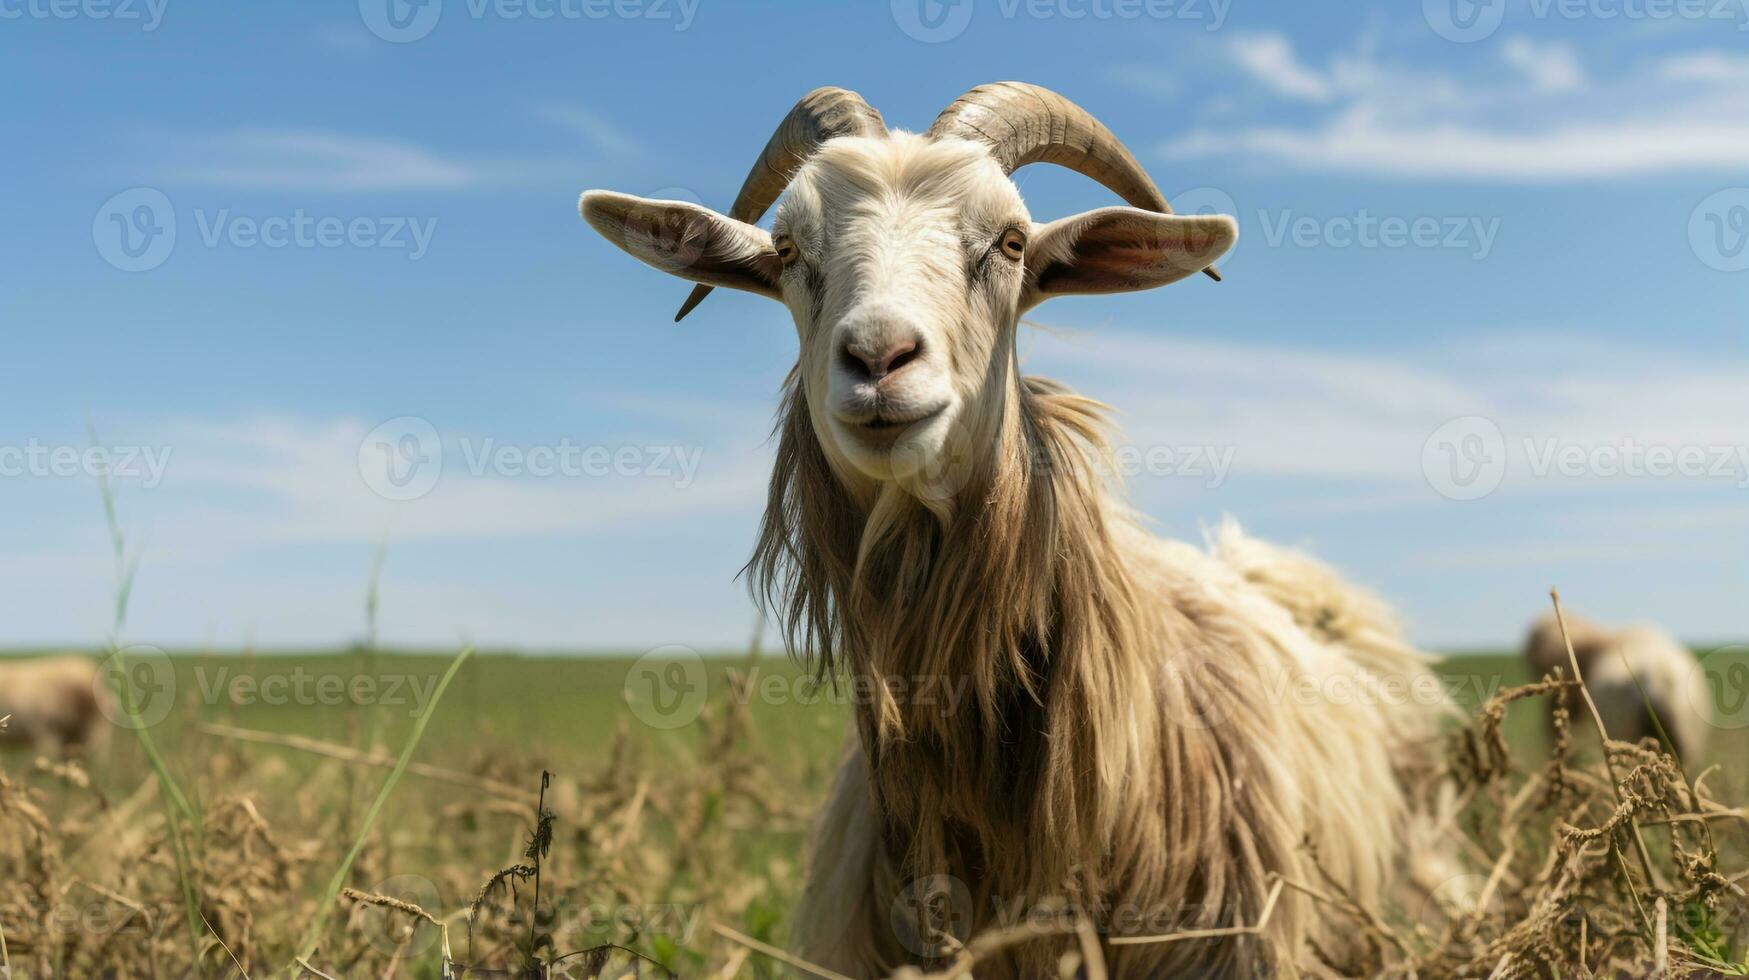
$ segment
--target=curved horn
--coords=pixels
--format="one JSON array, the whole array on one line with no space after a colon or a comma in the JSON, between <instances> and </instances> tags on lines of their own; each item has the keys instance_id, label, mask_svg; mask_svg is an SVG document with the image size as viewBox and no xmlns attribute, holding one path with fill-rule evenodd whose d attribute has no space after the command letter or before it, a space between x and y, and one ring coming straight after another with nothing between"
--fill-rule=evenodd
<instances>
[{"instance_id":1,"label":"curved horn","mask_svg":"<svg viewBox=\"0 0 1749 980\"><path fill-rule=\"evenodd\" d=\"M1136 208L1170 214L1171 206L1135 158L1117 137L1090 113L1054 91L1022 82L998 82L972 88L941 112L926 134L932 138L955 137L984 143L1008 174L1025 165L1040 162L1060 165L1094 179ZM1204 270L1212 279L1221 279L1212 266Z\"/></svg>"},{"instance_id":2,"label":"curved horn","mask_svg":"<svg viewBox=\"0 0 1749 980\"><path fill-rule=\"evenodd\" d=\"M882 116L855 92L833 87L822 87L809 92L791 110L779 125L749 172L728 216L746 223L755 223L784 191L796 171L823 142L839 136L885 136L886 130ZM709 295L713 286L697 285L674 318L681 320Z\"/></svg>"}]
</instances>

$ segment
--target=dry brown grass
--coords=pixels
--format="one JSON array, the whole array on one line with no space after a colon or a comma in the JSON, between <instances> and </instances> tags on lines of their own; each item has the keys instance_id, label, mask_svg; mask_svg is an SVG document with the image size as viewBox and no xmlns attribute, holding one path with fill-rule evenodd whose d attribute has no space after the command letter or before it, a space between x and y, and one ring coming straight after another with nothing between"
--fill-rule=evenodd
<instances>
[{"instance_id":1,"label":"dry brown grass","mask_svg":"<svg viewBox=\"0 0 1749 980\"><path fill-rule=\"evenodd\" d=\"M807 975L808 968L783 956L783 915L799 886L800 854L771 852L753 830L801 829L815 801L781 784L749 742L748 698L715 698L685 758L665 757L623 730L593 771L540 777L539 747L483 749L477 757L413 771L430 809L415 823L386 822L363 847L315 953L294 965L296 944L381 772L382 754L306 739L205 736L192 773L201 819L195 828L167 818L153 777L108 792L80 762L0 758L0 965L10 977L328 976L711 977ZM1399 978L1728 976L1745 966L1744 809L1710 794L1705 772L1692 779L1654 746L1609 742L1607 758L1577 756L1566 732L1590 719L1563 719L1548 758L1523 758L1502 732L1509 712L1539 711L1564 682L1555 677L1496 694L1453 739L1448 772L1461 788L1459 816L1450 829L1470 870L1423 906L1382 921L1362 914L1329 881L1282 881L1373 940L1368 973ZM1090 924L1067 915L979 937L905 976L946 978L974 972L981 958L1042 935L1081 937L1064 975L1104 976L1103 955ZM189 930L175 850L179 842L191 869L200 920ZM1129 937L1132 942L1222 942L1258 923L1216 933ZM286 789L286 756L317 761L319 778L298 778L303 794Z\"/></svg>"},{"instance_id":2,"label":"dry brown grass","mask_svg":"<svg viewBox=\"0 0 1749 980\"><path fill-rule=\"evenodd\" d=\"M746 827L804 823L802 806L782 803L746 747L746 704L731 698L702 718L703 743L684 765L649 752L625 730L597 772L553 776L542 806L539 776L518 799L486 792L521 776L528 760L483 755L452 775L476 788L445 790L412 845L392 826L384 827L362 851L320 945L301 970L334 977L436 976L439 963L527 976L532 963L556 975L587 976L580 964L642 963L647 976L667 975L644 956L661 955L690 977L728 961L742 948L710 930L711 920L775 922L781 896L798 887L793 859L771 859L759 874L727 875L720 869L749 867ZM203 798L200 825L181 842L192 859L203 940L197 951L190 943L167 820L151 777L118 802L105 799L78 763L38 762L13 776L21 756L0 757L0 926L8 978L285 976L301 931L314 918L317 887L345 851L361 797L380 777L370 761L323 760L319 778L297 781L320 790L295 797L282 786L284 748L265 748L241 740L209 738L195 784L203 795L222 785L236 792ZM435 896L474 896L448 911ZM536 867L541 868L538 912L535 903ZM436 862L414 854L441 853Z\"/></svg>"}]
</instances>

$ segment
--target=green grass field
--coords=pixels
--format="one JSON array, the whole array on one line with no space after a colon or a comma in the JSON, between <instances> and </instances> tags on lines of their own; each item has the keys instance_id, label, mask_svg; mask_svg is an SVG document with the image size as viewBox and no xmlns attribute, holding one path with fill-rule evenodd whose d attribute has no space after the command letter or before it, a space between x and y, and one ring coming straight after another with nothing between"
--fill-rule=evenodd
<instances>
[{"instance_id":1,"label":"green grass field","mask_svg":"<svg viewBox=\"0 0 1749 980\"><path fill-rule=\"evenodd\" d=\"M196 722L212 722L259 731L303 736L357 746L371 724L380 743L398 748L423 700L454 656L415 653L246 655L173 655L175 706L153 730L172 758L196 757L214 736L201 733ZM696 738L695 724L658 727L643 723L627 703L628 679L635 658L608 656L530 656L478 653L464 665L439 708L417 757L423 761L466 768L478 756L533 754L527 777L537 782L541 764L554 771L578 773L601 765L619 731L658 755L681 754ZM751 666L744 656L704 658L708 705L731 698L725 675L732 667L755 671L755 679L768 688L775 683L783 694L775 699L758 693L746 701L752 721L751 744L781 771L796 775L835 759L849 711L843 696L811 695L811 686L789 658L765 656ZM122 772L131 769L126 731L116 739ZM372 681L357 691L341 689L360 683L362 677Z\"/></svg>"},{"instance_id":2,"label":"green grass field","mask_svg":"<svg viewBox=\"0 0 1749 980\"><path fill-rule=\"evenodd\" d=\"M302 736L357 748L371 734L380 749L398 747L452 655L384 652L371 656L354 653L171 654L175 679L167 688L155 674L142 682L143 700L165 717L149 728L174 763L194 761L220 737L203 731L197 723L206 722L269 733ZM657 756L683 757L697 739L696 724L677 724L684 712L653 727L628 704L647 698L632 656L537 656L479 653L464 665L442 703L417 755L427 763L467 769L496 758L526 758L526 779L536 782L541 768L577 774L602 765L619 731ZM835 762L843 742L855 692L819 690L788 657L723 655L703 658L707 707L733 698L726 675L733 668L751 674L754 689L745 699L751 726L747 744L781 777L806 786ZM1529 680L1519 658L1508 655L1463 655L1447 659L1440 669L1463 707L1473 708L1491 692ZM142 762L130 731L118 730L103 776L123 781L140 773ZM1535 752L1540 746L1541 728L1528 710L1507 719L1512 740ZM314 772L319 758L262 746L249 752L280 757L298 773Z\"/></svg>"},{"instance_id":3,"label":"green grass field","mask_svg":"<svg viewBox=\"0 0 1749 980\"><path fill-rule=\"evenodd\" d=\"M378 739L398 746L426 692L447 667L452 655L417 653L302 653L298 654L173 654L175 705L153 730L172 756L198 755L207 738L194 725L201 721L357 745L365 725L376 724ZM554 770L583 770L601 763L619 729L660 754L680 750L696 738L693 724L657 727L644 723L627 702L645 698L632 656L536 656L478 653L461 669L420 749L419 759L462 766L474 755L540 749L539 756ZM732 668L751 673L755 690L745 699L752 724L750 742L778 771L798 777L833 763L841 746L855 692L817 690L788 657L723 655L702 658L710 705L732 698L726 676ZM1473 709L1495 691L1531 680L1520 658L1510 654L1460 654L1446 658L1437 668L1462 708ZM1530 752L1541 751L1544 741L1536 710L1511 712L1506 727L1512 742ZM120 772L128 770L129 738L122 731ZM339 687L358 683L359 677L373 680L359 695ZM1721 731L1720 752L1742 743Z\"/></svg>"}]
</instances>

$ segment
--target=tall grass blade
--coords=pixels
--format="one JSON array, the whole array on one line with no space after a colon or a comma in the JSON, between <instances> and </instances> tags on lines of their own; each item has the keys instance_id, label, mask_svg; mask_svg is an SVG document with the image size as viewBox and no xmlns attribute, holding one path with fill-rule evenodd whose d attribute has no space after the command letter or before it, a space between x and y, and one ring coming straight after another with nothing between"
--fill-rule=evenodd
<instances>
[{"instance_id":1,"label":"tall grass blade","mask_svg":"<svg viewBox=\"0 0 1749 980\"><path fill-rule=\"evenodd\" d=\"M320 940L350 869L360 854L384 805L405 772L437 706L454 677L474 652L472 646L463 649L452 662L442 677L430 700L415 721L414 727L396 762L366 814L362 825L351 847L320 897L315 916L298 947L298 958L306 960L310 958Z\"/></svg>"},{"instance_id":2,"label":"tall grass blade","mask_svg":"<svg viewBox=\"0 0 1749 980\"><path fill-rule=\"evenodd\" d=\"M379 542L373 553L369 569L365 607L366 621L366 632L363 653L365 675L377 677L377 665L381 576L386 558L387 538ZM376 743L379 732L379 720L377 712L367 712L364 720L362 748L368 752L376 752Z\"/></svg>"},{"instance_id":3,"label":"tall grass blade","mask_svg":"<svg viewBox=\"0 0 1749 980\"><path fill-rule=\"evenodd\" d=\"M174 779L143 718L131 685L132 676L121 640L137 569L137 558L128 556L111 485L107 455L99 442L94 426L87 424L89 440L97 462L96 473L116 567L117 583L110 635L107 646L113 668L112 675L120 678L116 695L128 717L148 762L157 776L161 794L166 805L167 831L172 844L195 961L201 957L201 934L198 890L176 820L178 814L187 821L198 845L201 825L200 816Z\"/></svg>"}]
</instances>

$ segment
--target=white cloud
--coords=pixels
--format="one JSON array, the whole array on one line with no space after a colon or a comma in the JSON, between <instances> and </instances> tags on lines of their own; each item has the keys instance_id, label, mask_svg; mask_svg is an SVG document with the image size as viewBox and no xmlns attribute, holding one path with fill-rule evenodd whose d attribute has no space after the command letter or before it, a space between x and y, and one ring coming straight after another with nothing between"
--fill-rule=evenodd
<instances>
[{"instance_id":1,"label":"white cloud","mask_svg":"<svg viewBox=\"0 0 1749 980\"><path fill-rule=\"evenodd\" d=\"M1537 471L1550 439L1562 446L1746 447L1749 410L1740 393L1749 389L1749 368L1566 337L1521 334L1471 344L1460 350L1434 349L1398 355L1334 354L1285 347L1233 344L1102 331L1071 342L1041 334L1030 344L1033 370L1067 370L1095 396L1117 407L1127 443L1139 446L1213 446L1234 448L1233 473L1242 478L1309 478L1359 481L1376 489L1407 488L1404 500L1441 504L1423 472L1423 449L1434 431L1451 419L1477 414L1498 423L1505 440L1509 466L1499 495L1665 491L1713 501L1741 498L1749 460L1732 456L1727 476L1634 477Z\"/></svg>"},{"instance_id":2,"label":"white cloud","mask_svg":"<svg viewBox=\"0 0 1749 980\"><path fill-rule=\"evenodd\" d=\"M234 646L253 634L266 646L345 643L361 630L365 569L378 542L387 542L390 556L383 605L383 634L391 643L445 646L467 635L486 643L573 649L676 642L715 646L744 637L753 616L736 574L764 500L772 453L766 441L768 408L695 402L671 406L672 416L640 415L635 429L607 430L599 421L569 436L577 448L656 450L673 446L694 454L695 470L668 457L643 456L647 472L584 471L537 477L475 462L492 449L556 447L558 436L445 428L440 479L425 497L397 502L373 494L360 472L360 447L373 423L354 419L272 415L142 425L132 433L172 452L163 482L148 490L131 481L117 485L120 520L141 569L129 619L129 637L150 642ZM97 642L108 627L114 577L101 509L88 482L0 479L0 507L34 514L40 532L0 559L0 621L7 622L7 642ZM732 528L733 547L714 540L721 528Z\"/></svg>"},{"instance_id":3,"label":"white cloud","mask_svg":"<svg viewBox=\"0 0 1749 980\"><path fill-rule=\"evenodd\" d=\"M290 128L245 128L214 136L189 138L184 161L170 169L172 180L247 189L342 191L457 189L477 184L487 176L487 166L458 159L409 142L319 130Z\"/></svg>"},{"instance_id":4,"label":"white cloud","mask_svg":"<svg viewBox=\"0 0 1749 980\"><path fill-rule=\"evenodd\" d=\"M202 501L197 509L168 508L155 516L156 535L167 540L200 540L222 525L226 542L416 540L525 537L622 529L696 514L743 508L763 498L767 455L758 447L759 429L701 439L694 435L628 435L608 440L568 439L577 451L598 446L611 453L621 448L676 447L698 454L696 475L689 479L676 458L664 457L659 473L653 456L648 472L631 476L575 470L566 475L532 476L486 463L498 449L557 448L557 440L532 441L485 433L446 432L439 464L442 475L427 496L405 501L384 500L361 477L360 447L371 427L355 420L318 421L278 415L233 422L188 423L164 434L160 441L176 452L155 499Z\"/></svg>"},{"instance_id":5,"label":"white cloud","mask_svg":"<svg viewBox=\"0 0 1749 980\"><path fill-rule=\"evenodd\" d=\"M1278 94L1290 98L1314 102L1326 102L1333 97L1331 81L1299 62L1288 39L1278 34L1240 36L1230 45L1229 52L1236 65L1248 73L1255 79Z\"/></svg>"},{"instance_id":6,"label":"white cloud","mask_svg":"<svg viewBox=\"0 0 1749 980\"><path fill-rule=\"evenodd\" d=\"M1512 37L1505 41L1501 53L1506 63L1526 76L1537 90L1547 93L1566 93L1580 90L1585 84L1585 77L1577 57L1570 46L1554 42L1540 44L1523 37Z\"/></svg>"},{"instance_id":7,"label":"white cloud","mask_svg":"<svg viewBox=\"0 0 1749 980\"><path fill-rule=\"evenodd\" d=\"M1749 118L1732 121L1651 116L1514 131L1469 124L1425 123L1409 126L1393 124L1370 113L1356 111L1314 128L1250 127L1228 133L1200 130L1163 148L1169 158L1240 154L1308 170L1426 178L1472 178L1515 181L1534 181L1623 176L1672 171L1724 171L1749 166Z\"/></svg>"},{"instance_id":8,"label":"white cloud","mask_svg":"<svg viewBox=\"0 0 1749 980\"><path fill-rule=\"evenodd\" d=\"M1155 97L1170 97L1179 94L1182 87L1177 77L1171 73L1153 66L1135 65L1114 65L1107 70L1107 78L1112 82Z\"/></svg>"},{"instance_id":9,"label":"white cloud","mask_svg":"<svg viewBox=\"0 0 1749 980\"><path fill-rule=\"evenodd\" d=\"M1660 74L1664 79L1676 81L1709 83L1718 82L1740 82L1749 83L1749 57L1735 56L1710 51L1685 54L1665 59L1660 65Z\"/></svg>"},{"instance_id":10,"label":"white cloud","mask_svg":"<svg viewBox=\"0 0 1749 980\"><path fill-rule=\"evenodd\" d=\"M1506 39L1499 56L1530 84L1501 82L1496 71L1467 76L1434 73L1380 61L1367 37L1321 71L1306 67L1285 38L1272 35L1241 41L1232 51L1238 69L1268 92L1291 101L1322 106L1308 122L1283 123L1271 118L1201 127L1160 147L1168 158L1235 156L1290 169L1403 177L1530 181L1618 177L1667 172L1734 172L1749 167L1749 123L1735 94L1720 83L1749 79L1749 60L1705 51L1678 55L1602 81L1588 79L1572 47L1517 38Z\"/></svg>"},{"instance_id":11,"label":"white cloud","mask_svg":"<svg viewBox=\"0 0 1749 980\"><path fill-rule=\"evenodd\" d=\"M1557 565L1583 565L1637 563L1682 557L1685 553L1695 558L1688 541L1651 541L1633 542L1611 541L1539 541L1506 546L1496 541L1474 546L1461 545L1428 549L1417 556L1417 564L1428 568L1477 571L1510 568L1547 568Z\"/></svg>"},{"instance_id":12,"label":"white cloud","mask_svg":"<svg viewBox=\"0 0 1749 980\"><path fill-rule=\"evenodd\" d=\"M538 113L543 119L581 135L593 147L604 152L619 155L629 155L639 152L639 145L634 139L598 113L582 106L553 103L547 103L538 107Z\"/></svg>"},{"instance_id":13,"label":"white cloud","mask_svg":"<svg viewBox=\"0 0 1749 980\"><path fill-rule=\"evenodd\" d=\"M292 126L254 126L213 133L176 133L159 136L167 151L166 181L256 190L343 192L476 189L574 175L576 165L562 158L530 154L485 156L447 151L404 139ZM577 106L545 105L535 111L546 122L582 135L595 150L623 156L637 152L637 144L599 116Z\"/></svg>"}]
</instances>

